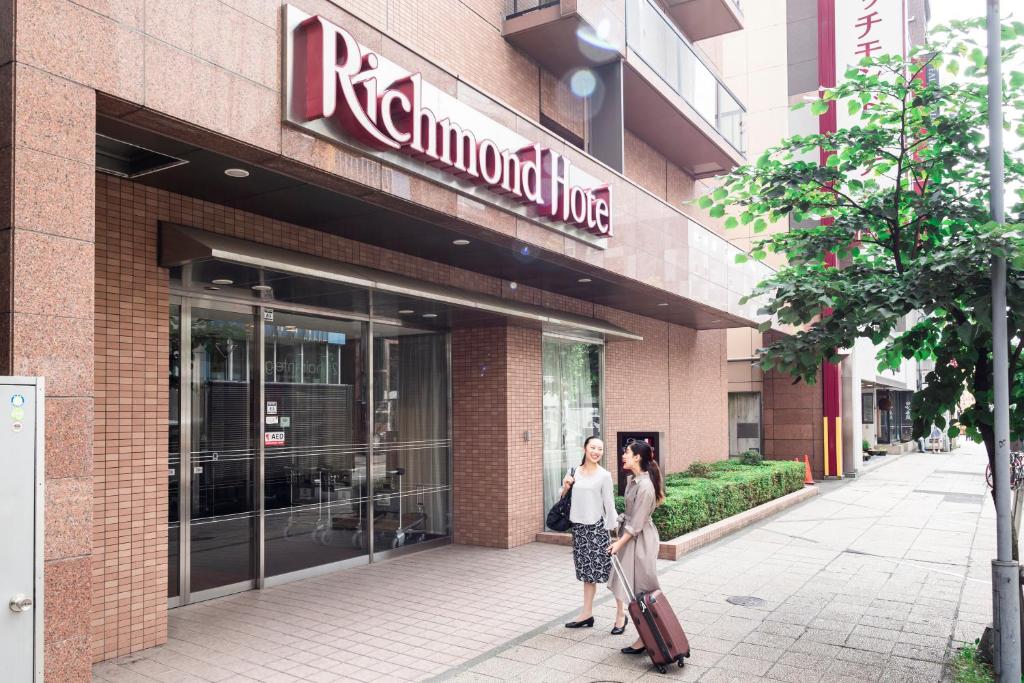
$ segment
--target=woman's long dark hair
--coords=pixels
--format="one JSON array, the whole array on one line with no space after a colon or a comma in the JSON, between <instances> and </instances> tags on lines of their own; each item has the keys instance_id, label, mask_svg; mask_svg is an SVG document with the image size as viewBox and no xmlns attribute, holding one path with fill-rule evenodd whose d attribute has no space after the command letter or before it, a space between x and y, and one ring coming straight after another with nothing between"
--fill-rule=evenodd
<instances>
[{"instance_id":1,"label":"woman's long dark hair","mask_svg":"<svg viewBox=\"0 0 1024 683\"><path fill-rule=\"evenodd\" d=\"M589 443L593 440L600 440L600 436L593 435L586 438L583 445L583 454L580 465L581 466L585 465L586 461L586 450Z\"/></svg>"},{"instance_id":2,"label":"woman's long dark hair","mask_svg":"<svg viewBox=\"0 0 1024 683\"><path fill-rule=\"evenodd\" d=\"M634 441L626 447L635 455L639 456L641 460L640 464L641 470L648 473L656 492L656 503L660 505L664 501L665 497L662 473L658 464L654 456L654 452L650 445L643 441Z\"/></svg>"}]
</instances>

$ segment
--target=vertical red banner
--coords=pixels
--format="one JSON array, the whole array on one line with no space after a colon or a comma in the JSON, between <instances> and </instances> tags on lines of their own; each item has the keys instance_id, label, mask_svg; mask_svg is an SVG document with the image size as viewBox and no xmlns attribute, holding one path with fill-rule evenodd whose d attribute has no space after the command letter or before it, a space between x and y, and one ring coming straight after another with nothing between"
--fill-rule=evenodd
<instances>
[{"instance_id":1,"label":"vertical red banner","mask_svg":"<svg viewBox=\"0 0 1024 683\"><path fill-rule=\"evenodd\" d=\"M841 446L842 437L841 420L841 374L839 365L824 361L822 365L823 449L823 470L826 477L842 477ZM818 68L819 84L822 89L836 87L836 49L835 0L818 0ZM827 112L819 117L819 131L823 136L837 131L837 111L835 102L830 102ZM826 253L824 257L826 267L838 267L835 253ZM833 151L822 145L820 152L820 162L823 166ZM832 314L832 308L822 309L822 318ZM831 225L832 219L825 218L822 225Z\"/></svg>"}]
</instances>

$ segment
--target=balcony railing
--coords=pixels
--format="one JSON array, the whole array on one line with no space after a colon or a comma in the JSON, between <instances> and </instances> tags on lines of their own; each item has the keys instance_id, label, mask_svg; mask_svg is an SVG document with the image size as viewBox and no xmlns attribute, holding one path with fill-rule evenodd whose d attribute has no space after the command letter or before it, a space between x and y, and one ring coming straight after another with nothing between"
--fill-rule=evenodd
<instances>
[{"instance_id":1,"label":"balcony railing","mask_svg":"<svg viewBox=\"0 0 1024 683\"><path fill-rule=\"evenodd\" d=\"M560 0L505 0L505 17L508 19L536 10L542 9L546 7L559 4Z\"/></svg>"},{"instance_id":2,"label":"balcony railing","mask_svg":"<svg viewBox=\"0 0 1024 683\"><path fill-rule=\"evenodd\" d=\"M689 104L739 152L744 152L744 125L745 109L731 92L713 73L673 24L651 0L626 0L626 41L629 48L660 76L663 81Z\"/></svg>"}]
</instances>

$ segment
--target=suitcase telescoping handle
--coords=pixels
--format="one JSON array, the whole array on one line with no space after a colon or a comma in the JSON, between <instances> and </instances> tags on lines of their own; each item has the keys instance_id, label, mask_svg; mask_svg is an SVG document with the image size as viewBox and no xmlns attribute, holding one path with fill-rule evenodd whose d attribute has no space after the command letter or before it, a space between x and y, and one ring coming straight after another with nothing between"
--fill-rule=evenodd
<instances>
[{"instance_id":1,"label":"suitcase telescoping handle","mask_svg":"<svg viewBox=\"0 0 1024 683\"><path fill-rule=\"evenodd\" d=\"M612 555L612 565L626 589L631 601L638 601L636 595L633 591L632 587L624 572L617 555Z\"/></svg>"}]
</instances>

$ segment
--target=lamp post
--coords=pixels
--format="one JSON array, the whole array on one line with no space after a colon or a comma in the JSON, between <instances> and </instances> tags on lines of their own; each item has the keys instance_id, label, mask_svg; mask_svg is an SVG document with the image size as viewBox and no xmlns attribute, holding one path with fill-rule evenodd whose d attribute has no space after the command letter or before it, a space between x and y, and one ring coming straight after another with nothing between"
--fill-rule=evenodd
<instances>
[{"instance_id":1,"label":"lamp post","mask_svg":"<svg viewBox=\"0 0 1024 683\"><path fill-rule=\"evenodd\" d=\"M1008 349L1006 299L1006 258L994 255L992 266L992 314L994 417L995 445L993 476L997 522L997 558L992 561L993 621L995 632L995 665L998 681L1021 681L1020 580L1018 563L1012 557L1012 523L1010 494ZM990 202L992 221L1004 223L1004 179L1001 60L999 0L987 0L987 17Z\"/></svg>"}]
</instances>

